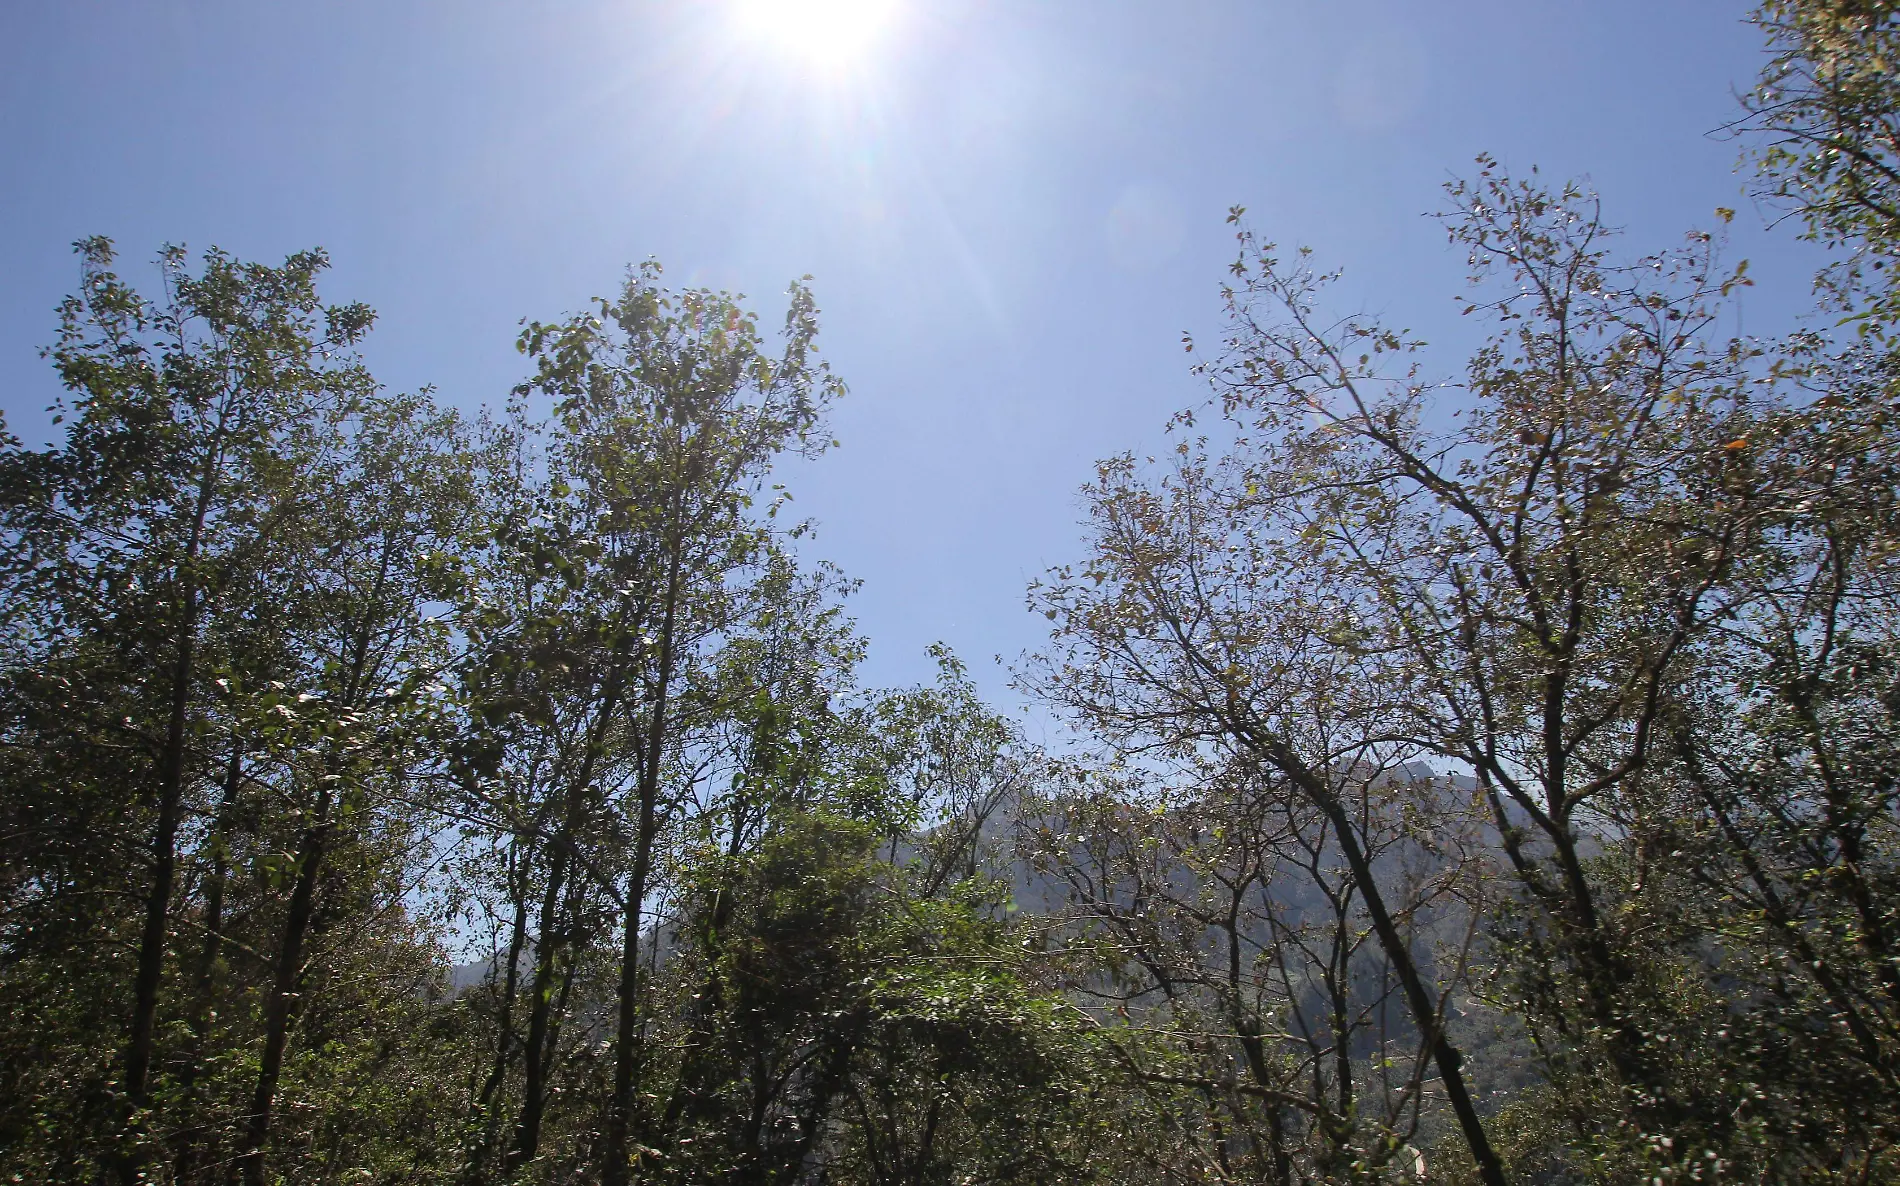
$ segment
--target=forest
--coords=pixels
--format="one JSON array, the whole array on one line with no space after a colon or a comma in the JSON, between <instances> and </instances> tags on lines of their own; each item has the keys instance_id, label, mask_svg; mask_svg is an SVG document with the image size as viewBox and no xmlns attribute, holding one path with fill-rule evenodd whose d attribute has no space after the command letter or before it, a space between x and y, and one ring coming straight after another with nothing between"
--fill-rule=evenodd
<instances>
[{"instance_id":1,"label":"forest","mask_svg":"<svg viewBox=\"0 0 1900 1186\"><path fill-rule=\"evenodd\" d=\"M1010 671L1059 728L1053 742L986 700L962 658L938 646L929 683L867 687L849 574L816 560L784 482L788 460L820 457L844 383L821 353L815 292L795 282L782 323L641 263L612 298L520 331L521 368L479 414L381 385L360 354L375 312L328 299L320 248L272 264L164 247L155 287L133 284L108 239L84 239L45 354L64 389L53 442L0 444L0 1176L13 1183L873 1184L1900 1183L1900 7L1891 0L1770 0L1754 14L1769 64L1730 127L1761 208L1826 252L1805 327L1773 338L1732 333L1749 274L1722 254L1730 211L1652 254L1616 235L1613 196L1480 160L1447 190L1435 227L1471 268L1464 304L1486 344L1454 363L1395 327L1343 310L1320 250L1279 249L1236 207L1223 335L1188 356L1207 393L1086 485L1076 557L1028 586L1049 638Z\"/></svg>"}]
</instances>

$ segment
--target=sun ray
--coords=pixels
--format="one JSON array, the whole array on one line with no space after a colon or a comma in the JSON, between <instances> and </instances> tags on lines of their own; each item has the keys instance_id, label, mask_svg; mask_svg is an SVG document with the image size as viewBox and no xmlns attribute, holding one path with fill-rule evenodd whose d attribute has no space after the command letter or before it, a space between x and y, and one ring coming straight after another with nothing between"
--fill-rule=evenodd
<instances>
[{"instance_id":1,"label":"sun ray","mask_svg":"<svg viewBox=\"0 0 1900 1186\"><path fill-rule=\"evenodd\" d=\"M772 51L792 55L823 71L844 70L862 61L892 25L897 14L897 0L732 0L732 21L739 32Z\"/></svg>"}]
</instances>

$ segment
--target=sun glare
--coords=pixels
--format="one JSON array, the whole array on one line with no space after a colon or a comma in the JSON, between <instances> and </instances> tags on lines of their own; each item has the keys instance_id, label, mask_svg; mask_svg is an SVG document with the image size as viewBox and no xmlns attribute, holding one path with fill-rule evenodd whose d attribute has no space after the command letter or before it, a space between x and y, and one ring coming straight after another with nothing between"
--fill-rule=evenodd
<instances>
[{"instance_id":1,"label":"sun glare","mask_svg":"<svg viewBox=\"0 0 1900 1186\"><path fill-rule=\"evenodd\" d=\"M796 56L813 65L830 70L842 69L862 60L893 21L897 6L896 0L733 0L733 17L739 31L772 51Z\"/></svg>"}]
</instances>

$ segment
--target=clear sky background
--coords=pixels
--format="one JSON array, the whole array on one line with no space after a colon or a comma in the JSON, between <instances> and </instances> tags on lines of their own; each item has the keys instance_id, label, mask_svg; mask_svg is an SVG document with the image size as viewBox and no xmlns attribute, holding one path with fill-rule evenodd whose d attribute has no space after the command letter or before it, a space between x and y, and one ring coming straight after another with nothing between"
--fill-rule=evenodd
<instances>
[{"instance_id":1,"label":"clear sky background","mask_svg":"<svg viewBox=\"0 0 1900 1186\"><path fill-rule=\"evenodd\" d=\"M412 0L287 4L193 0L0 4L0 405L16 433L43 440L54 381L37 351L54 337L54 307L78 277L70 241L100 232L120 243L126 275L149 284L153 251L168 240L270 260L315 244L333 253L329 298L371 302L383 318L366 353L382 380L400 389L430 384L463 408L497 402L525 371L512 343L521 317L554 318L614 289L627 263L657 256L674 282L737 288L775 320L787 279L814 275L826 354L852 388L833 423L844 447L791 475L797 508L821 523L813 550L865 581L853 608L874 646L867 679L891 684L929 677L928 642L948 641L1001 700L1006 676L989 660L1036 646L1045 623L1022 608L1026 581L1080 552L1078 488L1100 455L1154 449L1168 413L1198 397L1180 334L1214 335L1232 241L1224 211L1242 203L1259 233L1347 268L1340 312L1375 311L1433 341L1437 371L1455 375L1474 328L1454 315L1463 262L1428 219L1445 180L1488 151L1514 169L1590 178L1634 250L1667 246L1722 205L1740 208L1730 251L1754 263L1743 328L1780 330L1807 305L1811 255L1747 203L1736 143L1716 135L1766 57L1745 5L1724 0L1327 0L908 0L858 58L832 69L737 22L723 0Z\"/></svg>"}]
</instances>

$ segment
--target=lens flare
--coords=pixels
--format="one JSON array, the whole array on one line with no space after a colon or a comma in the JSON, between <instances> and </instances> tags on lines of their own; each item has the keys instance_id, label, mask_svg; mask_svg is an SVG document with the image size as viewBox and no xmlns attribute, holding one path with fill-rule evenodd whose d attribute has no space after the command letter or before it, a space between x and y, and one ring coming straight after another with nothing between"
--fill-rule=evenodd
<instances>
[{"instance_id":1,"label":"lens flare","mask_svg":"<svg viewBox=\"0 0 1900 1186\"><path fill-rule=\"evenodd\" d=\"M895 20L897 0L733 0L732 17L738 31L772 51L796 56L821 69L839 70L861 61Z\"/></svg>"}]
</instances>

